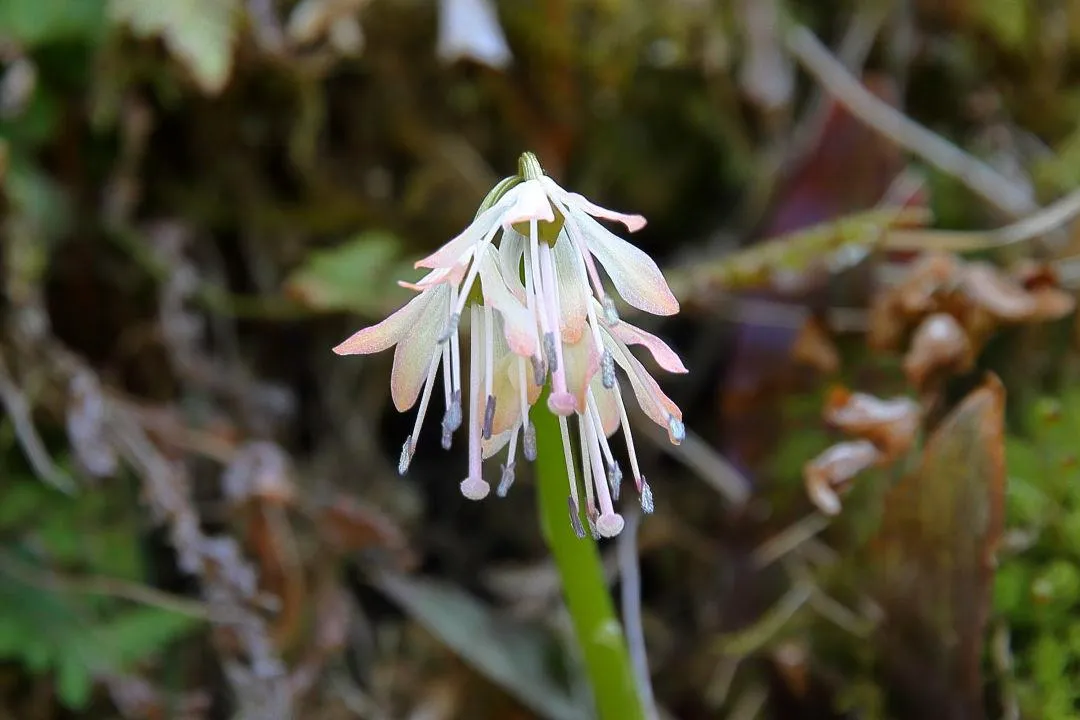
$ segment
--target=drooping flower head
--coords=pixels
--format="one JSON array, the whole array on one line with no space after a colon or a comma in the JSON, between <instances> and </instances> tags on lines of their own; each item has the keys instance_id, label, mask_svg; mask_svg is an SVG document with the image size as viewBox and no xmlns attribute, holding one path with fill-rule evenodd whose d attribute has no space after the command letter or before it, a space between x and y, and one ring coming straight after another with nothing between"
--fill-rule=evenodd
<instances>
[{"instance_id":1,"label":"drooping flower head","mask_svg":"<svg viewBox=\"0 0 1080 720\"><path fill-rule=\"evenodd\" d=\"M419 294L378 325L362 329L333 349L338 354L369 354L396 346L391 381L392 398L399 412L420 404L414 427L402 450L399 471L404 475L412 458L440 367L445 411L442 423L442 445L449 449L454 432L465 422L469 451L469 469L460 491L470 499L481 500L491 491L481 472L483 460L506 449L497 495L503 496L512 484L519 442L526 460L536 459L536 439L530 416L545 386L549 387L546 409L558 416L570 485L568 502L573 529L583 537L580 490L584 490L585 517L593 534L610 537L620 533L624 520L615 510L623 475L610 441L621 428L632 475L645 512L652 512L653 496L638 463L616 366L622 370L643 413L666 430L673 444L685 437L681 412L628 347L641 344L667 372L687 372L677 354L659 338L620 319L614 298L606 290L601 268L620 299L637 309L657 315L674 315L680 307L656 264L647 254L608 231L597 219L617 221L633 233L646 225L644 217L610 211L564 189L543 173L533 154L524 154L517 175L505 179L490 192L473 221L463 232L415 265L430 272L415 283L401 283ZM468 393L464 393L459 325L468 312ZM573 461L570 418L575 416L580 466Z\"/></svg>"}]
</instances>

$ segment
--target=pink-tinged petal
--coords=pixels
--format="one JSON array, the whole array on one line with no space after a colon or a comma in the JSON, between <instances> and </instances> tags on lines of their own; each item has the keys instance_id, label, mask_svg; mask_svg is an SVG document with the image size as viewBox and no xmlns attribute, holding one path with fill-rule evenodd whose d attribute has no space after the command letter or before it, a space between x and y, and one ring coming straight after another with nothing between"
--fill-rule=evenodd
<instances>
[{"instance_id":1,"label":"pink-tinged petal","mask_svg":"<svg viewBox=\"0 0 1080 720\"><path fill-rule=\"evenodd\" d=\"M593 378L597 375L600 365L600 355L595 347L591 335L580 340L576 343L563 343L563 357L565 365L567 390L573 395L579 411L585 410L586 406L587 391Z\"/></svg>"},{"instance_id":2,"label":"pink-tinged petal","mask_svg":"<svg viewBox=\"0 0 1080 720\"><path fill-rule=\"evenodd\" d=\"M620 322L610 328L611 334L619 341L626 345L641 345L647 348L656 362L664 369L673 373L687 373L688 371L677 354L661 339L624 321Z\"/></svg>"},{"instance_id":3,"label":"pink-tinged petal","mask_svg":"<svg viewBox=\"0 0 1080 720\"><path fill-rule=\"evenodd\" d=\"M575 343L580 340L585 329L587 316L587 306L591 293L586 276L579 267L579 259L577 252L569 238L563 233L559 237L552 250L559 295L560 331L564 343Z\"/></svg>"},{"instance_id":4,"label":"pink-tinged petal","mask_svg":"<svg viewBox=\"0 0 1080 720\"><path fill-rule=\"evenodd\" d=\"M604 336L605 344L612 353L615 361L626 372L638 403L644 413L652 420L665 429L669 429L669 415L681 421L682 415L680 408L666 395L645 368L632 354L622 348L609 336Z\"/></svg>"},{"instance_id":5,"label":"pink-tinged petal","mask_svg":"<svg viewBox=\"0 0 1080 720\"><path fill-rule=\"evenodd\" d=\"M497 253L493 247L488 246L479 259L479 272L484 302L497 310L502 317L505 338L512 352L523 357L532 357L539 353L538 341L533 318L525 306L508 289L499 268Z\"/></svg>"},{"instance_id":6,"label":"pink-tinged petal","mask_svg":"<svg viewBox=\"0 0 1080 720\"><path fill-rule=\"evenodd\" d=\"M549 199L544 187L539 180L527 180L512 188L504 197L509 199L510 203L503 213L501 219L502 225L507 226L532 220L551 222L555 221L555 215Z\"/></svg>"},{"instance_id":7,"label":"pink-tinged petal","mask_svg":"<svg viewBox=\"0 0 1080 720\"><path fill-rule=\"evenodd\" d=\"M549 177L543 177L541 181L549 195L560 202L594 217L599 217L621 223L631 232L635 232L645 227L647 221L643 216L636 214L629 214L621 213L596 205L580 194L566 191Z\"/></svg>"},{"instance_id":8,"label":"pink-tinged petal","mask_svg":"<svg viewBox=\"0 0 1080 720\"><path fill-rule=\"evenodd\" d=\"M418 291L422 291L433 286L444 283L450 283L454 285L459 285L464 278L466 266L463 263L449 268L441 268L433 270L415 282L402 281L398 281L398 285L405 288Z\"/></svg>"},{"instance_id":9,"label":"pink-tinged petal","mask_svg":"<svg viewBox=\"0 0 1080 720\"><path fill-rule=\"evenodd\" d=\"M597 374L590 383L590 388L601 422L605 434L608 438L618 431L621 422L621 418L615 394L616 389L607 389L603 387L601 378Z\"/></svg>"},{"instance_id":10,"label":"pink-tinged petal","mask_svg":"<svg viewBox=\"0 0 1080 720\"><path fill-rule=\"evenodd\" d=\"M525 290L522 279L522 262L527 241L525 236L510 228L504 230L499 246L499 257L500 271L511 292L524 304L526 300Z\"/></svg>"},{"instance_id":11,"label":"pink-tinged petal","mask_svg":"<svg viewBox=\"0 0 1080 720\"><path fill-rule=\"evenodd\" d=\"M449 316L450 289L448 285L438 285L423 293L420 297L427 296L430 300L427 306L417 314L397 344L391 375L391 395L395 406L400 413L408 410L415 402L423 384L430 366L439 348L439 339L446 327Z\"/></svg>"},{"instance_id":12,"label":"pink-tinged petal","mask_svg":"<svg viewBox=\"0 0 1080 720\"><path fill-rule=\"evenodd\" d=\"M399 309L377 324L360 330L332 349L337 355L372 354L386 349L400 342L410 331L419 316L424 314L432 299L431 293L421 293Z\"/></svg>"},{"instance_id":13,"label":"pink-tinged petal","mask_svg":"<svg viewBox=\"0 0 1080 720\"><path fill-rule=\"evenodd\" d=\"M514 432L518 431L516 425L514 428L498 434L493 433L489 439L481 441L482 447L482 459L486 460L493 456L507 446Z\"/></svg>"},{"instance_id":14,"label":"pink-tinged petal","mask_svg":"<svg viewBox=\"0 0 1080 720\"><path fill-rule=\"evenodd\" d=\"M643 251L613 234L588 215L578 213L568 218L567 223L571 230L581 232L584 243L604 268L619 294L627 303L636 308L657 315L673 315L679 311L679 305L656 263Z\"/></svg>"},{"instance_id":15,"label":"pink-tinged petal","mask_svg":"<svg viewBox=\"0 0 1080 720\"><path fill-rule=\"evenodd\" d=\"M492 389L492 393L496 400L492 429L492 435L499 435L517 426L521 416L521 396L517 385L519 357L511 353L501 331L501 319L496 315L496 330Z\"/></svg>"},{"instance_id":16,"label":"pink-tinged petal","mask_svg":"<svg viewBox=\"0 0 1080 720\"><path fill-rule=\"evenodd\" d=\"M470 251L487 236L497 230L506 208L512 203L513 199L509 192L490 208L482 213L456 237L452 239L430 255L416 262L414 267L435 269L440 268L449 268L462 263L466 253Z\"/></svg>"}]
</instances>

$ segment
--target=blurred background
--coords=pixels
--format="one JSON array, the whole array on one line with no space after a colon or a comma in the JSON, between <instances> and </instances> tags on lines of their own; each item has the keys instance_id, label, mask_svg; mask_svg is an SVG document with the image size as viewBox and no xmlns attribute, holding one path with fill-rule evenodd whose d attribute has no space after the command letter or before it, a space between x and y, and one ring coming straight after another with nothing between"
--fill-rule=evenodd
<instances>
[{"instance_id":1,"label":"blurred background","mask_svg":"<svg viewBox=\"0 0 1080 720\"><path fill-rule=\"evenodd\" d=\"M663 267L684 308L675 319L635 319L675 346L691 373L657 379L684 410L689 438L679 449L635 427L658 509L601 547L612 586L663 718L1036 718L1080 718L1080 464L1080 392L1071 293L1080 277L1070 220L1080 208L1080 1L983 0L0 0L0 716L15 718L575 719L592 717L588 688L540 531L528 470L507 498L470 503L457 492L466 458L425 438L407 476L396 475L397 453L414 420L389 402L390 355L336 358L329 348L403 304L414 261L455 235L527 149L562 186L650 221L633 239ZM822 454L851 435L871 441L874 461L844 465ZM900 422L874 400L908 396Z\"/></svg>"}]
</instances>

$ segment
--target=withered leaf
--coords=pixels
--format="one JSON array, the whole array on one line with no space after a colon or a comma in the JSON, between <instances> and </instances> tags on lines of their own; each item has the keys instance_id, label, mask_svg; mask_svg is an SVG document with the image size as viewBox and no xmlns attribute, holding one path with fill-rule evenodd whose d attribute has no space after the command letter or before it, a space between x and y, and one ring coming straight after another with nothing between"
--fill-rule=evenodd
<instances>
[{"instance_id":1,"label":"withered leaf","mask_svg":"<svg viewBox=\"0 0 1080 720\"><path fill-rule=\"evenodd\" d=\"M383 548L403 556L407 546L406 535L396 522L384 513L375 508L347 495L340 495L332 502L315 509L315 518L320 535L328 547L338 553L345 554L358 552L373 548Z\"/></svg>"},{"instance_id":2,"label":"withered leaf","mask_svg":"<svg viewBox=\"0 0 1080 720\"><path fill-rule=\"evenodd\" d=\"M840 359L838 351L823 322L818 317L810 317L803 326L795 340L792 350L792 360L817 370L822 373L828 375L836 373L840 366Z\"/></svg>"},{"instance_id":3,"label":"withered leaf","mask_svg":"<svg viewBox=\"0 0 1080 720\"><path fill-rule=\"evenodd\" d=\"M915 400L905 397L882 399L868 394L853 392L841 387L835 387L827 398L823 414L824 420L851 436L871 441L889 459L894 459L908 450L912 443L920 421L920 406Z\"/></svg>"},{"instance_id":4,"label":"withered leaf","mask_svg":"<svg viewBox=\"0 0 1080 720\"><path fill-rule=\"evenodd\" d=\"M888 684L904 707L903 717L932 717L950 720L981 718L982 682L980 667L983 637L988 614L995 552L1002 534L1005 475L1004 452L1004 387L996 377L990 375L983 386L969 394L938 426L924 448L918 466L885 494L881 525L870 546L868 569L874 579L875 594L886 618L881 627L882 660Z\"/></svg>"},{"instance_id":5,"label":"withered leaf","mask_svg":"<svg viewBox=\"0 0 1080 720\"><path fill-rule=\"evenodd\" d=\"M974 349L968 335L955 318L947 313L936 313L923 320L913 335L909 349L903 361L903 369L909 381L917 388L923 388L932 377L948 373L963 373L971 369L974 362Z\"/></svg>"},{"instance_id":6,"label":"withered leaf","mask_svg":"<svg viewBox=\"0 0 1080 720\"><path fill-rule=\"evenodd\" d=\"M827 515L837 515L841 509L839 492L849 486L852 480L858 473L881 462L884 456L873 443L867 440L859 440L838 443L828 448L804 466L803 472L806 489L810 500L820 511Z\"/></svg>"}]
</instances>

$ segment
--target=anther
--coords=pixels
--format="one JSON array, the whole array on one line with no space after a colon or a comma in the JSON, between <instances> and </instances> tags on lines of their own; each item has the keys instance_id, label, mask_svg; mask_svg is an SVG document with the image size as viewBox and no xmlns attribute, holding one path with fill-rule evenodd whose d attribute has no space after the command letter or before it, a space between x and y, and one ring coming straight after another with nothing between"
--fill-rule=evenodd
<instances>
[{"instance_id":1,"label":"anther","mask_svg":"<svg viewBox=\"0 0 1080 720\"><path fill-rule=\"evenodd\" d=\"M498 497L502 498L506 497L515 479L515 464L512 462L502 466L500 481L497 487L496 493Z\"/></svg>"},{"instance_id":2,"label":"anther","mask_svg":"<svg viewBox=\"0 0 1080 720\"><path fill-rule=\"evenodd\" d=\"M642 510L645 514L649 514L653 513L655 508L653 494L649 485L644 477L640 477L641 486L640 495L640 501Z\"/></svg>"},{"instance_id":3,"label":"anther","mask_svg":"<svg viewBox=\"0 0 1080 720\"><path fill-rule=\"evenodd\" d=\"M412 436L409 434L402 448L398 465L398 474L404 476L407 472L413 456L414 449L412 443Z\"/></svg>"},{"instance_id":4,"label":"anther","mask_svg":"<svg viewBox=\"0 0 1080 720\"><path fill-rule=\"evenodd\" d=\"M491 438L496 407L496 398L492 395L487 396L483 426L482 429L482 436L485 440Z\"/></svg>"},{"instance_id":5,"label":"anther","mask_svg":"<svg viewBox=\"0 0 1080 720\"><path fill-rule=\"evenodd\" d=\"M623 475L620 467L616 461L608 470L608 481L611 491L612 500L616 502L619 500L621 484Z\"/></svg>"},{"instance_id":6,"label":"anther","mask_svg":"<svg viewBox=\"0 0 1080 720\"><path fill-rule=\"evenodd\" d=\"M603 387L607 389L614 388L616 381L614 360L611 352L605 348L601 359L601 376Z\"/></svg>"},{"instance_id":7,"label":"anther","mask_svg":"<svg viewBox=\"0 0 1080 720\"><path fill-rule=\"evenodd\" d=\"M537 456L537 446L535 426L527 420L523 430L523 453L526 459L531 462L535 461Z\"/></svg>"},{"instance_id":8,"label":"anther","mask_svg":"<svg viewBox=\"0 0 1080 720\"><path fill-rule=\"evenodd\" d=\"M448 321L447 326L442 335L440 336L439 341L441 343L448 341L455 333L457 333L460 322L460 314L455 312L456 313L452 313Z\"/></svg>"},{"instance_id":9,"label":"anther","mask_svg":"<svg viewBox=\"0 0 1080 720\"><path fill-rule=\"evenodd\" d=\"M550 332L544 334L543 342L544 349L548 370L553 374L558 372L558 363L556 351L556 346L554 333Z\"/></svg>"},{"instance_id":10,"label":"anther","mask_svg":"<svg viewBox=\"0 0 1080 720\"><path fill-rule=\"evenodd\" d=\"M572 497L568 495L568 504L571 526L576 536L580 539L585 538L585 531L581 522L579 510Z\"/></svg>"},{"instance_id":11,"label":"anther","mask_svg":"<svg viewBox=\"0 0 1080 720\"><path fill-rule=\"evenodd\" d=\"M618 323L620 318L613 299L609 296L605 296L602 300L603 312L608 325L614 325Z\"/></svg>"},{"instance_id":12,"label":"anther","mask_svg":"<svg viewBox=\"0 0 1080 720\"><path fill-rule=\"evenodd\" d=\"M546 373L546 369L543 360L538 356L531 356L530 358L533 374L534 383L538 386L543 386Z\"/></svg>"},{"instance_id":13,"label":"anther","mask_svg":"<svg viewBox=\"0 0 1080 720\"><path fill-rule=\"evenodd\" d=\"M669 437L672 443L676 445L680 444L684 440L686 435L685 426L683 422L671 414L668 419Z\"/></svg>"}]
</instances>

